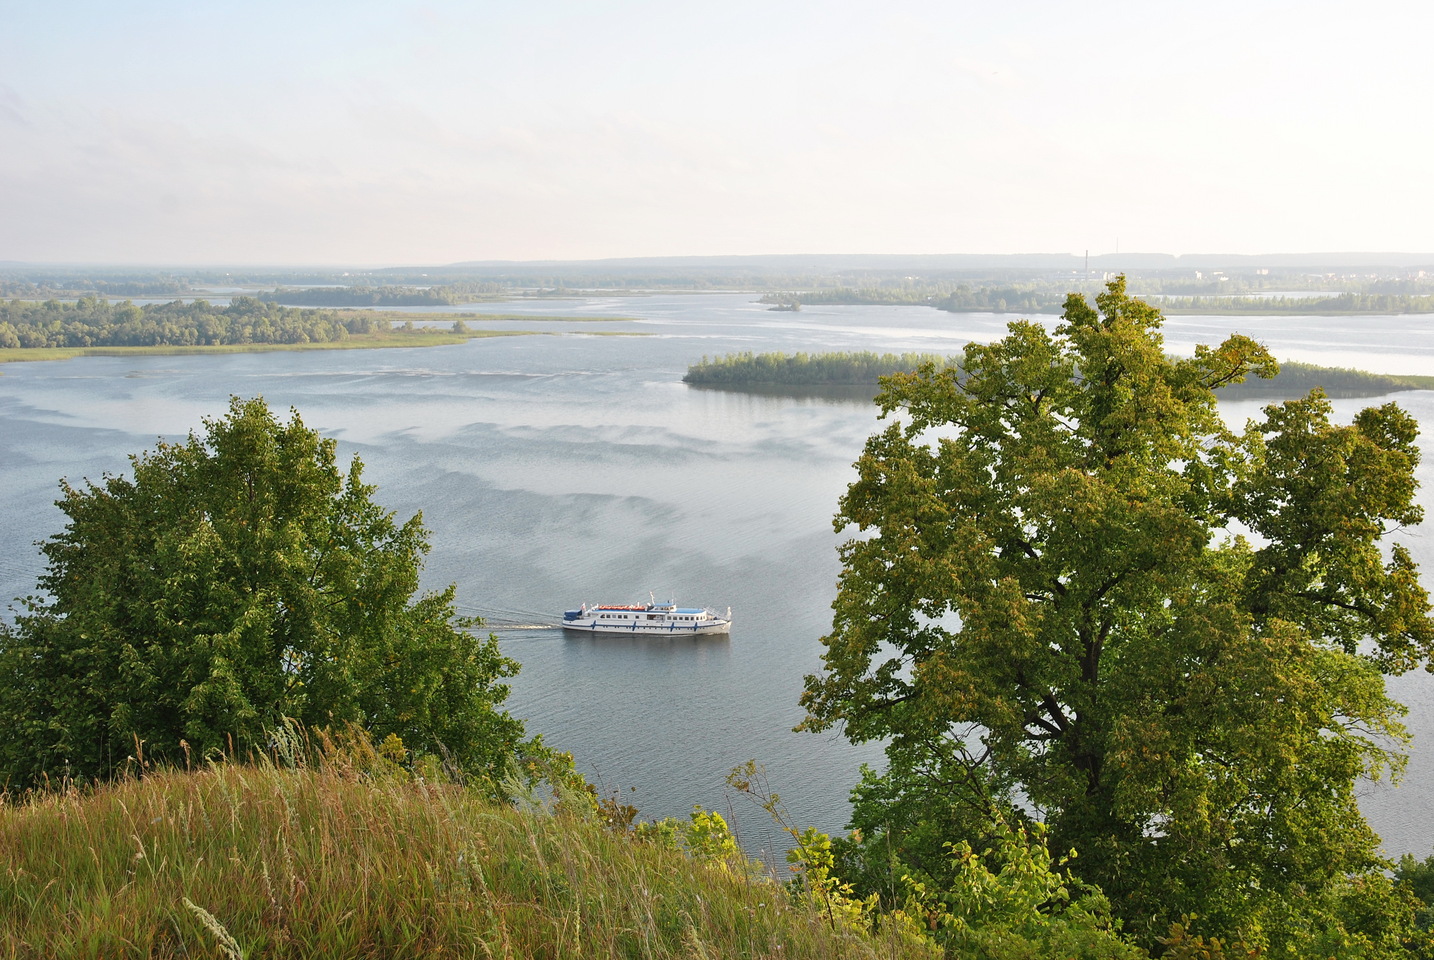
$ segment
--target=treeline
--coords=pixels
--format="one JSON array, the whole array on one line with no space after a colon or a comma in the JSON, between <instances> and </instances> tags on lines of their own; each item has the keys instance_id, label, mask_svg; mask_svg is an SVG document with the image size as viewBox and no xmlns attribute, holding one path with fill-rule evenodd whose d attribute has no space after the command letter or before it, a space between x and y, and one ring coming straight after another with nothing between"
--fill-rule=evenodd
<instances>
[{"instance_id":1,"label":"treeline","mask_svg":"<svg viewBox=\"0 0 1434 960\"><path fill-rule=\"evenodd\" d=\"M508 289L500 283L463 282L429 287L385 285L375 286L358 285L350 286L301 288L281 288L259 296L262 300L289 305L346 307L351 306L447 306L500 296Z\"/></svg>"},{"instance_id":2,"label":"treeline","mask_svg":"<svg viewBox=\"0 0 1434 960\"><path fill-rule=\"evenodd\" d=\"M448 306L455 301L442 288L421 288L394 286L370 287L302 288L280 288L270 293L260 293L257 298L266 302L303 306L356 307L371 306Z\"/></svg>"},{"instance_id":3,"label":"treeline","mask_svg":"<svg viewBox=\"0 0 1434 960\"><path fill-rule=\"evenodd\" d=\"M1399 391L1434 387L1434 377L1412 377L1378 374L1350 368L1327 367L1313 364L1286 361L1280 363L1280 372L1276 377L1266 380L1252 377L1239 384L1232 384L1220 388L1219 395L1224 398L1234 398L1278 395L1283 396L1303 396L1313 389L1320 388L1330 397L1363 397L1376 396Z\"/></svg>"},{"instance_id":4,"label":"treeline","mask_svg":"<svg viewBox=\"0 0 1434 960\"><path fill-rule=\"evenodd\" d=\"M801 305L923 305L950 312L1020 313L1024 315L1060 313L1073 284L1067 283L1021 283L995 286L903 285L855 288L839 287L799 292L766 293L760 301L784 309L799 309ZM1434 313L1434 294L1407 292L1344 292L1327 296L1179 295L1159 295L1153 289L1146 296L1158 296L1158 305L1164 313L1267 314L1379 314Z\"/></svg>"},{"instance_id":5,"label":"treeline","mask_svg":"<svg viewBox=\"0 0 1434 960\"><path fill-rule=\"evenodd\" d=\"M983 312L1059 313L1069 290L1069 284L1030 284L973 287L965 284L914 284L865 287L839 287L801 292L772 293L763 296L758 302L778 305L785 309L796 309L803 305L922 305L952 312Z\"/></svg>"},{"instance_id":6,"label":"treeline","mask_svg":"<svg viewBox=\"0 0 1434 960\"><path fill-rule=\"evenodd\" d=\"M1157 303L1163 313L1202 312L1264 315L1269 314L1379 314L1434 313L1434 295L1348 292L1326 297L1285 297L1211 296L1161 297Z\"/></svg>"},{"instance_id":7,"label":"treeline","mask_svg":"<svg viewBox=\"0 0 1434 960\"><path fill-rule=\"evenodd\" d=\"M986 287L959 287L944 297L932 302L932 306L948 312L990 312L997 313L1016 312L1027 314L1060 312L1069 293L1069 285L1061 286L1030 284L1017 284L1008 286Z\"/></svg>"},{"instance_id":8,"label":"treeline","mask_svg":"<svg viewBox=\"0 0 1434 960\"><path fill-rule=\"evenodd\" d=\"M944 366L950 361L943 355L926 353L878 354L870 352L850 352L790 355L778 352L760 353L745 352L706 359L690 367L683 379L686 383L704 385L731 384L781 384L794 385L875 384L879 377L912 369L929 362Z\"/></svg>"},{"instance_id":9,"label":"treeline","mask_svg":"<svg viewBox=\"0 0 1434 960\"><path fill-rule=\"evenodd\" d=\"M334 311L290 308L248 297L237 297L227 306L216 306L202 300L141 305L128 302L117 303L87 296L73 302L50 300L42 302L14 300L0 302L0 348L155 346L207 346L253 344L289 344L333 342L346 339L351 335L377 332L386 322L365 313L339 314Z\"/></svg>"},{"instance_id":10,"label":"treeline","mask_svg":"<svg viewBox=\"0 0 1434 960\"><path fill-rule=\"evenodd\" d=\"M870 352L799 353L791 355L779 352L761 353L743 352L710 359L706 357L690 367L683 381L695 385L877 385L878 378L897 372L913 370L926 363L934 363L939 368L958 364L958 358L929 353L877 354ZM1220 388L1220 396L1230 399L1249 397L1301 396L1318 387L1331 397L1376 396L1404 390L1434 388L1434 377L1411 377L1377 374L1354 369L1327 367L1306 363L1282 362L1278 376L1267 380L1256 378Z\"/></svg>"},{"instance_id":11,"label":"treeline","mask_svg":"<svg viewBox=\"0 0 1434 960\"><path fill-rule=\"evenodd\" d=\"M777 292L765 294L757 302L788 307L801 304L822 305L927 305L940 294L928 286L902 286L888 285L873 287L838 287L800 292Z\"/></svg>"},{"instance_id":12,"label":"treeline","mask_svg":"<svg viewBox=\"0 0 1434 960\"><path fill-rule=\"evenodd\" d=\"M86 296L97 296L114 298L137 297L179 297L193 292L187 282L171 278L77 277L54 277L18 278L0 276L0 297L9 299L44 300L55 298L76 298Z\"/></svg>"}]
</instances>

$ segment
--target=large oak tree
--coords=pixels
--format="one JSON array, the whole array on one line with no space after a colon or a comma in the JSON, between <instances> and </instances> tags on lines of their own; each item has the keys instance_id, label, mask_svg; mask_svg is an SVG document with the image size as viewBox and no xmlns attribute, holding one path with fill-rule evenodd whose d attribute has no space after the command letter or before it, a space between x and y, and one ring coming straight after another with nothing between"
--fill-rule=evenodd
<instances>
[{"instance_id":1,"label":"large oak tree","mask_svg":"<svg viewBox=\"0 0 1434 960\"><path fill-rule=\"evenodd\" d=\"M998 343L969 345L960 370L928 368L888 378L878 402L892 424L869 439L835 524L857 532L840 550L844 565L821 674L807 678L805 728L840 726L853 741L889 740L890 767L884 775L869 774L855 796L866 858L937 877L944 842L966 839L996 817L1047 821L1053 849L1076 849L1075 871L1104 889L1127 924L1148 945L1184 914L1200 914L1197 928L1274 947L1322 932L1332 944L1384 937L1378 912L1346 907L1361 882L1380 884L1378 840L1357 809L1355 784L1402 767L1402 708L1385 695L1383 675L1426 664L1434 645L1429 600L1408 552L1386 535L1422 520L1415 498L1416 423L1393 403L1363 411L1348 425L1336 425L1322 393L1268 407L1240 433L1228 429L1215 405L1217 388L1278 370L1265 348L1240 335L1181 360L1164 353L1158 310L1127 296L1121 277L1091 304L1073 294L1056 328L1018 321Z\"/></svg>"},{"instance_id":2,"label":"large oak tree","mask_svg":"<svg viewBox=\"0 0 1434 960\"><path fill-rule=\"evenodd\" d=\"M413 751L445 754L469 773L497 772L513 757L523 726L500 708L517 664L499 654L495 638L475 636L453 608L453 589L416 595L428 536L418 515L401 524L375 503L357 457L341 472L334 442L305 427L297 413L281 424L261 399L233 399L226 418L205 421L203 434L132 457L132 476L113 475L79 486L62 483L66 528L41 546L49 564L40 582L45 595L30 600L14 623L0 626L0 777L13 788L49 778L104 778L140 750L150 759L179 763L218 751L263 751L274 731L292 719L308 727L360 725L378 740L394 733Z\"/></svg>"}]
</instances>

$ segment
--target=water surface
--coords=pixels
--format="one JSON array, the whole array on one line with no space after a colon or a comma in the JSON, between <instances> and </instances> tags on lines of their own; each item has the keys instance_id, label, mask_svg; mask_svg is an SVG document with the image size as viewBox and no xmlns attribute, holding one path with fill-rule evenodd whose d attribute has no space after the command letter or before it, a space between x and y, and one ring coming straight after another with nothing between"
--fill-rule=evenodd
<instances>
[{"instance_id":1,"label":"water surface","mask_svg":"<svg viewBox=\"0 0 1434 960\"><path fill-rule=\"evenodd\" d=\"M360 456L381 503L405 517L421 509L433 540L424 579L432 588L456 582L460 607L500 625L503 649L522 663L509 707L552 744L575 753L583 771L652 817L685 815L695 803L733 813L752 850L782 843L762 814L728 799L722 782L729 769L750 758L764 763L797 822L839 831L860 762L879 763L879 749L847 745L838 735L794 734L803 675L816 671L839 569L831 520L865 438L879 426L870 404L692 389L679 382L689 363L741 350L947 352L1001 335L1009 316L948 314L921 307L804 307L801 312L770 312L746 294L713 294L486 303L451 309L637 319L610 323L543 321L520 326L564 335L482 339L448 347L172 357L95 358L0 367L0 596L30 593L43 566L32 543L60 529L56 483L125 470L127 456L224 413L229 395L264 396L278 411L295 406L308 424L339 440L341 457ZM1166 326L1170 349L1185 352L1237 330L1268 343L1281 358L1397 373L1434 372L1434 317L1175 317ZM1429 854L1434 835L1422 814L1434 801L1434 682L1423 673L1391 681L1395 694L1411 705L1410 726L1419 738L1404 787L1369 788L1363 804L1391 853ZM651 596L733 609L731 637L670 639L565 636L551 624L578 602L638 602ZM1434 435L1434 392L1396 396L1424 425L1423 501L1430 504L1429 436ZM1429 578L1434 559L1427 527L1404 535ZM1345 420L1373 400L1335 402ZM1238 420L1257 406L1231 404L1226 413ZM590 336L600 330L644 336Z\"/></svg>"}]
</instances>

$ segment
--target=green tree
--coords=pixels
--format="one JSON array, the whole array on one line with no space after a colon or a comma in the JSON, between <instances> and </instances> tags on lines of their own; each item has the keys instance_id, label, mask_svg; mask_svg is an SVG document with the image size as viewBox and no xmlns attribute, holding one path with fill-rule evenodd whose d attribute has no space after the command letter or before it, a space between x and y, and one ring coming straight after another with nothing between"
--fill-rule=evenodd
<instances>
[{"instance_id":1,"label":"green tree","mask_svg":"<svg viewBox=\"0 0 1434 960\"><path fill-rule=\"evenodd\" d=\"M307 726L359 724L378 742L393 733L413 751L446 754L468 773L494 772L513 757L523 726L500 709L517 664L499 653L495 638L479 639L453 610L453 588L415 596L427 534L418 515L401 524L376 504L355 457L345 474L336 466L335 442L304 426L296 411L281 424L261 399L233 399L226 418L204 421L205 432L131 458L133 477L112 476L78 487L62 482L65 529L42 545L48 567L39 584L47 596L28 599L13 624L0 625L0 777L14 787L63 776L85 779L108 776L139 748L151 759L181 763L220 750L240 754L265 748L267 736L289 717Z\"/></svg>"},{"instance_id":2,"label":"green tree","mask_svg":"<svg viewBox=\"0 0 1434 960\"><path fill-rule=\"evenodd\" d=\"M1396 885L1409 893L1416 903L1416 923L1434 940L1434 854L1419 862L1412 854L1405 853L1400 859L1394 871ZM1426 955L1434 957L1434 948Z\"/></svg>"},{"instance_id":3,"label":"green tree","mask_svg":"<svg viewBox=\"0 0 1434 960\"><path fill-rule=\"evenodd\" d=\"M1041 825L1016 830L997 820L992 845L979 855L966 840L946 844L955 869L952 881L937 892L928 891L923 883L915 882L909 910L923 912L949 957L964 960L1022 960L1035 957L1086 958L1093 960L1143 960L1149 955L1126 940L1111 921L1109 905L1101 892L1067 876L1068 863L1052 856L1045 844Z\"/></svg>"},{"instance_id":4,"label":"green tree","mask_svg":"<svg viewBox=\"0 0 1434 960\"><path fill-rule=\"evenodd\" d=\"M835 522L860 533L840 548L844 565L821 674L807 678L805 729L841 726L853 741L890 740L887 778L869 777L857 794L866 865L897 862L941 870L936 840L956 841L1001 817L1043 820L1055 851L1077 850L1073 870L1105 891L1127 928L1149 946L1184 914L1198 914L1197 932L1290 951L1317 926L1328 943L1389 942L1367 911L1339 906L1384 864L1355 800L1355 783L1402 768L1402 708L1386 696L1382 675L1426 662L1434 645L1429 600L1406 549L1381 542L1388 530L1422 520L1413 499L1416 423L1393 403L1361 412L1350 425L1334 425L1322 393L1274 406L1237 436L1225 427L1216 408L1215 389L1278 370L1265 348L1239 335L1184 360L1164 354L1158 310L1126 296L1123 277L1090 304L1073 294L1055 331L1018 321L998 343L969 345L960 371L930 367L888 378L878 402L893 424L869 439Z\"/></svg>"}]
</instances>

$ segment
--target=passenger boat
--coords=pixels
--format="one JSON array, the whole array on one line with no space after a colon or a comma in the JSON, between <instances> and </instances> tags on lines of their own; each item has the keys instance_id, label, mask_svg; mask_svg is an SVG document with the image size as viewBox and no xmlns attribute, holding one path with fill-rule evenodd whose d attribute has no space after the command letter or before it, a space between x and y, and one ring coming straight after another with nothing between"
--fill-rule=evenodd
<instances>
[{"instance_id":1,"label":"passenger boat","mask_svg":"<svg viewBox=\"0 0 1434 960\"><path fill-rule=\"evenodd\" d=\"M674 602L662 603L651 602L646 604L618 605L582 605L579 609L565 611L562 626L568 630L598 633L688 635L725 634L730 632L731 612L729 607L725 617L705 608L680 608Z\"/></svg>"}]
</instances>

